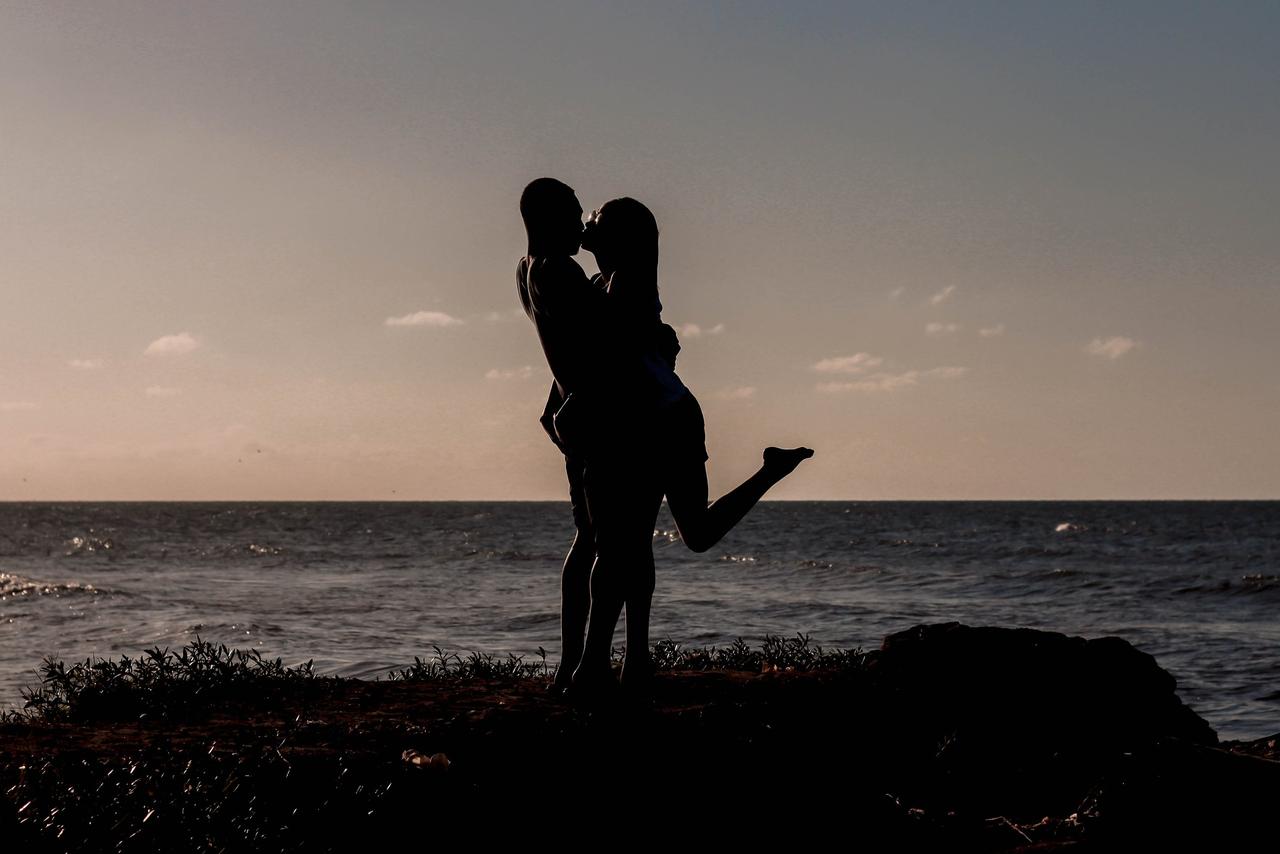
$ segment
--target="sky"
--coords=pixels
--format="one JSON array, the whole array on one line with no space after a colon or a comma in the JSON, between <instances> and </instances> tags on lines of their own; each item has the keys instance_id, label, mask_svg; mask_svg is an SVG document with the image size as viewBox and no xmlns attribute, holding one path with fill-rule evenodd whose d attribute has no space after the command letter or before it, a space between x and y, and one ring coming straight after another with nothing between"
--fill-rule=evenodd
<instances>
[{"instance_id":1,"label":"sky","mask_svg":"<svg viewBox=\"0 0 1280 854\"><path fill-rule=\"evenodd\" d=\"M811 445L818 454L769 497L796 499L1280 498L1280 175L1275 154L1280 132L1280 7L1272 3L662 3L0 2L0 500L557 499L565 495L562 461L537 424L549 378L532 326L519 312L513 273L525 244L516 201L528 180L550 174L574 186L586 210L625 194L649 204L661 227L664 318L683 333L679 371L706 411L713 493L751 474L765 445Z\"/></svg>"}]
</instances>

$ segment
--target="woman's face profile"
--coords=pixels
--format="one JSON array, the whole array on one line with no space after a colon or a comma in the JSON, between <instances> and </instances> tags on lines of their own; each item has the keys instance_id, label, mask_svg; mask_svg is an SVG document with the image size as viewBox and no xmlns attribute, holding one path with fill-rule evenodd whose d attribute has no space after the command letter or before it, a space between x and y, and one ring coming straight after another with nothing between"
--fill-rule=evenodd
<instances>
[{"instance_id":1,"label":"woman's face profile","mask_svg":"<svg viewBox=\"0 0 1280 854\"><path fill-rule=\"evenodd\" d=\"M599 244L599 219L601 211L598 209L593 211L587 220L583 228L582 238L581 242L582 248L588 251L595 252Z\"/></svg>"}]
</instances>

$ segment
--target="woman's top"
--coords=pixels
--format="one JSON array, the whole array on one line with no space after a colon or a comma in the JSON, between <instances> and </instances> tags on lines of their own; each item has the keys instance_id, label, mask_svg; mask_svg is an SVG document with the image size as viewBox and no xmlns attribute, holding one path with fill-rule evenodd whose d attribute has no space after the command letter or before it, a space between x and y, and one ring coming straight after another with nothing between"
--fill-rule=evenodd
<instances>
[{"instance_id":1,"label":"woman's top","mask_svg":"<svg viewBox=\"0 0 1280 854\"><path fill-rule=\"evenodd\" d=\"M665 409L691 393L674 371L676 356L680 347L675 331L661 320L662 306L657 293L656 282L650 283L639 277L630 277L618 271L607 282L598 274L593 278L603 284L612 302L619 333L629 339L623 346L640 354L645 380L644 384L651 404L657 409Z\"/></svg>"}]
</instances>

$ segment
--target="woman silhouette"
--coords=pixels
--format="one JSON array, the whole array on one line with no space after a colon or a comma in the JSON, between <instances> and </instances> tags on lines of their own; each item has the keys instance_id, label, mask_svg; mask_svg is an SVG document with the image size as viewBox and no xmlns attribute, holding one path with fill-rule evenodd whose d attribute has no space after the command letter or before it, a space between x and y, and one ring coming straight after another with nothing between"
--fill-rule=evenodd
<instances>
[{"instance_id":1,"label":"woman silhouette","mask_svg":"<svg viewBox=\"0 0 1280 854\"><path fill-rule=\"evenodd\" d=\"M582 660L572 677L573 691L591 691L610 682L609 661L613 632L624 601L626 610L626 648L622 678L625 688L643 691L651 676L648 629L655 578L652 547L654 525L663 494L685 545L699 553L711 548L750 511L766 492L814 453L809 448L765 448L761 467L743 483L709 504L704 421L698 401L675 373L675 353L680 347L662 321L657 282L658 228L649 208L630 197L611 200L592 215L583 232L582 247L594 254L609 297L616 352L639 354L639 370L631 369L627 384L641 397L628 410L627 423L604 424L608 442L616 447L615 464L585 473L587 504L596 533L596 560L591 573L591 608Z\"/></svg>"}]
</instances>

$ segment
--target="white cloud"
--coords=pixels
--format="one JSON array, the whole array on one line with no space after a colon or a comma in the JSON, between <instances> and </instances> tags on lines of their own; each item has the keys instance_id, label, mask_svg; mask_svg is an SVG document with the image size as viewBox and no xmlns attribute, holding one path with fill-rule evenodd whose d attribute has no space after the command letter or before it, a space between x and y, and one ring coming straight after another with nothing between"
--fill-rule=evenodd
<instances>
[{"instance_id":1,"label":"white cloud","mask_svg":"<svg viewBox=\"0 0 1280 854\"><path fill-rule=\"evenodd\" d=\"M0 403L0 412L9 412L32 411L39 409L39 404L29 401L6 401Z\"/></svg>"},{"instance_id":2,"label":"white cloud","mask_svg":"<svg viewBox=\"0 0 1280 854\"><path fill-rule=\"evenodd\" d=\"M73 359L68 362L69 367L81 370L93 370L100 369L103 365L102 359Z\"/></svg>"},{"instance_id":3,"label":"white cloud","mask_svg":"<svg viewBox=\"0 0 1280 854\"><path fill-rule=\"evenodd\" d=\"M1004 324L1000 323L990 327L984 327L979 329L978 334L982 337L986 338L995 337L1003 335L1005 328Z\"/></svg>"},{"instance_id":4,"label":"white cloud","mask_svg":"<svg viewBox=\"0 0 1280 854\"><path fill-rule=\"evenodd\" d=\"M906 291L905 287L900 286L891 290L889 293L889 300L896 300L900 298Z\"/></svg>"},{"instance_id":5,"label":"white cloud","mask_svg":"<svg viewBox=\"0 0 1280 854\"><path fill-rule=\"evenodd\" d=\"M925 328L926 334L933 336L938 336L946 334L953 334L959 330L959 324L951 323L929 322Z\"/></svg>"},{"instance_id":6,"label":"white cloud","mask_svg":"<svg viewBox=\"0 0 1280 854\"><path fill-rule=\"evenodd\" d=\"M956 291L956 286L952 285L948 285L937 293L930 297L929 301L931 305L936 306L941 304L950 298L952 294Z\"/></svg>"},{"instance_id":7,"label":"white cloud","mask_svg":"<svg viewBox=\"0 0 1280 854\"><path fill-rule=\"evenodd\" d=\"M1139 342L1124 336L1114 336L1107 339L1095 338L1084 348L1089 354L1114 360L1123 356L1139 346Z\"/></svg>"},{"instance_id":8,"label":"white cloud","mask_svg":"<svg viewBox=\"0 0 1280 854\"><path fill-rule=\"evenodd\" d=\"M926 370L909 370L898 374L882 373L874 374L866 378L852 382L841 382L819 383L816 388L820 393L835 394L849 392L884 392L919 385L922 380L941 380L961 377L968 372L968 368L953 366L945 366Z\"/></svg>"},{"instance_id":9,"label":"white cloud","mask_svg":"<svg viewBox=\"0 0 1280 854\"><path fill-rule=\"evenodd\" d=\"M197 339L187 332L163 336L151 342L145 350L143 355L150 356L183 355L196 350L200 345Z\"/></svg>"},{"instance_id":10,"label":"white cloud","mask_svg":"<svg viewBox=\"0 0 1280 854\"><path fill-rule=\"evenodd\" d=\"M534 367L526 365L515 369L505 370L501 370L496 368L489 370L485 375L485 379L493 381L523 379L527 379L534 375Z\"/></svg>"},{"instance_id":11,"label":"white cloud","mask_svg":"<svg viewBox=\"0 0 1280 854\"><path fill-rule=\"evenodd\" d=\"M729 400L745 400L753 398L757 391L756 387L750 386L741 386L723 389L717 395L720 399Z\"/></svg>"},{"instance_id":12,"label":"white cloud","mask_svg":"<svg viewBox=\"0 0 1280 854\"><path fill-rule=\"evenodd\" d=\"M445 327L461 325L465 322L444 312L428 311L419 311L398 317L388 317L383 323L389 327Z\"/></svg>"},{"instance_id":13,"label":"white cloud","mask_svg":"<svg viewBox=\"0 0 1280 854\"><path fill-rule=\"evenodd\" d=\"M695 323L688 323L675 327L680 338L695 338L705 335L717 335L722 334L725 330L725 325L720 323L708 328L704 328Z\"/></svg>"},{"instance_id":14,"label":"white cloud","mask_svg":"<svg viewBox=\"0 0 1280 854\"><path fill-rule=\"evenodd\" d=\"M865 352L860 352L850 356L829 358L823 359L811 366L812 370L823 373L837 373L860 374L880 366L883 361L882 357L877 357Z\"/></svg>"},{"instance_id":15,"label":"white cloud","mask_svg":"<svg viewBox=\"0 0 1280 854\"><path fill-rule=\"evenodd\" d=\"M177 388L157 386L148 386L144 392L146 396L160 398L169 397L173 397L181 394L181 390Z\"/></svg>"}]
</instances>

